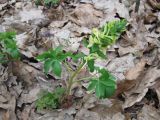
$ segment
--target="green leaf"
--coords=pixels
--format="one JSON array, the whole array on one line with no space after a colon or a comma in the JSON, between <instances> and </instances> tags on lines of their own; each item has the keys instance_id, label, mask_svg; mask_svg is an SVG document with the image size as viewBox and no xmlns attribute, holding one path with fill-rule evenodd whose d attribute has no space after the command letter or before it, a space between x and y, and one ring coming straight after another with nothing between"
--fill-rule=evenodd
<instances>
[{"instance_id":1,"label":"green leaf","mask_svg":"<svg viewBox=\"0 0 160 120\"><path fill-rule=\"evenodd\" d=\"M125 20L115 20L117 21L112 21L107 23L100 29L93 28L92 33L89 37L89 43L87 47L90 49L90 54L93 53L95 53L100 57L104 59L106 59L106 51L104 50L108 49L109 46L114 44L116 41L125 30L126 32L127 21Z\"/></svg>"},{"instance_id":2,"label":"green leaf","mask_svg":"<svg viewBox=\"0 0 160 120\"><path fill-rule=\"evenodd\" d=\"M90 53L94 53L98 51L99 51L100 48L99 48L98 44L92 44L94 45L90 47Z\"/></svg>"},{"instance_id":3,"label":"green leaf","mask_svg":"<svg viewBox=\"0 0 160 120\"><path fill-rule=\"evenodd\" d=\"M88 59L87 64L89 68L90 72L94 72L94 59L90 59L92 60L89 60Z\"/></svg>"},{"instance_id":4,"label":"green leaf","mask_svg":"<svg viewBox=\"0 0 160 120\"><path fill-rule=\"evenodd\" d=\"M96 85L98 81L97 79L92 79L91 78L90 83L87 89L89 91L90 91L94 89L95 89Z\"/></svg>"},{"instance_id":5,"label":"green leaf","mask_svg":"<svg viewBox=\"0 0 160 120\"><path fill-rule=\"evenodd\" d=\"M106 90L105 87L107 87L103 84L101 84L100 80L98 80L96 86L95 92L97 97L101 99L104 98L106 98L105 94Z\"/></svg>"},{"instance_id":6,"label":"green leaf","mask_svg":"<svg viewBox=\"0 0 160 120\"><path fill-rule=\"evenodd\" d=\"M37 56L36 59L39 61L43 61L47 59L52 57L51 53L50 52L49 50L48 52L44 52L43 54Z\"/></svg>"},{"instance_id":7,"label":"green leaf","mask_svg":"<svg viewBox=\"0 0 160 120\"><path fill-rule=\"evenodd\" d=\"M97 51L98 56L102 57L100 58L106 59L106 55L101 51L99 51L101 50Z\"/></svg>"},{"instance_id":8,"label":"green leaf","mask_svg":"<svg viewBox=\"0 0 160 120\"><path fill-rule=\"evenodd\" d=\"M63 46L59 45L61 46L55 47L57 48L53 51L55 51L56 55L63 52L62 51Z\"/></svg>"},{"instance_id":9,"label":"green leaf","mask_svg":"<svg viewBox=\"0 0 160 120\"><path fill-rule=\"evenodd\" d=\"M54 73L56 75L60 77L61 75L62 70L61 65L59 61L55 61L52 65L53 66L52 70Z\"/></svg>"},{"instance_id":10,"label":"green leaf","mask_svg":"<svg viewBox=\"0 0 160 120\"><path fill-rule=\"evenodd\" d=\"M88 40L85 38L83 38L82 43L86 48L89 44Z\"/></svg>"},{"instance_id":11,"label":"green leaf","mask_svg":"<svg viewBox=\"0 0 160 120\"><path fill-rule=\"evenodd\" d=\"M81 53L72 54L71 59L72 57L73 61L77 61L79 59L84 57L85 56L84 53L80 52Z\"/></svg>"},{"instance_id":12,"label":"green leaf","mask_svg":"<svg viewBox=\"0 0 160 120\"><path fill-rule=\"evenodd\" d=\"M95 89L96 96L101 99L103 98L107 98L112 96L114 93L116 89L116 83L115 79L109 72L104 69L96 68L96 70L98 70L100 74L101 74L99 78L96 79L92 79L90 82L90 86L89 84L88 90L93 90Z\"/></svg>"},{"instance_id":13,"label":"green leaf","mask_svg":"<svg viewBox=\"0 0 160 120\"><path fill-rule=\"evenodd\" d=\"M72 56L72 53L71 52L67 52L65 53L61 53L57 54L56 60L57 59L59 61L63 61L64 60L68 57Z\"/></svg>"},{"instance_id":14,"label":"green leaf","mask_svg":"<svg viewBox=\"0 0 160 120\"><path fill-rule=\"evenodd\" d=\"M57 87L54 91L55 95L55 97L59 99L59 97L60 99L65 92L65 89L61 87Z\"/></svg>"},{"instance_id":15,"label":"green leaf","mask_svg":"<svg viewBox=\"0 0 160 120\"><path fill-rule=\"evenodd\" d=\"M45 52L37 57L36 59L40 61L43 61L44 63L44 67L45 73L48 73L50 69L55 75L60 76L61 76L61 71L62 73L61 67L61 63L68 57L72 57L72 53L70 52L64 52L62 48L62 46L58 46L58 47L52 50L50 50L46 52ZM77 57L81 57L79 56L74 56Z\"/></svg>"},{"instance_id":16,"label":"green leaf","mask_svg":"<svg viewBox=\"0 0 160 120\"><path fill-rule=\"evenodd\" d=\"M54 60L50 59L49 59L45 61L44 64L44 70L46 74L49 72L52 67L52 65L54 62Z\"/></svg>"},{"instance_id":17,"label":"green leaf","mask_svg":"<svg viewBox=\"0 0 160 120\"><path fill-rule=\"evenodd\" d=\"M0 44L1 54L2 52L3 56L1 56L1 58L3 61L3 63L8 62L11 60L16 60L20 59L20 53L16 44L15 38L16 34L15 32L1 32L0 35Z\"/></svg>"}]
</instances>

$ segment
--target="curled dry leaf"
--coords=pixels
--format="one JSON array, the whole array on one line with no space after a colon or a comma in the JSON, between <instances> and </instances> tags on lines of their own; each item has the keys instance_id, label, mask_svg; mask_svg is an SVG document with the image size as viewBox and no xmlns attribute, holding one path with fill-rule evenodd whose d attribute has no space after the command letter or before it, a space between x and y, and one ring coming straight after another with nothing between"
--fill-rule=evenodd
<instances>
[{"instance_id":1,"label":"curled dry leaf","mask_svg":"<svg viewBox=\"0 0 160 120\"><path fill-rule=\"evenodd\" d=\"M82 4L76 7L76 8L71 15L70 19L75 23L81 26L84 26L90 28L97 27L99 25L100 21L100 19L98 18L103 16L103 13L102 12L97 10L90 4Z\"/></svg>"},{"instance_id":2,"label":"curled dry leaf","mask_svg":"<svg viewBox=\"0 0 160 120\"><path fill-rule=\"evenodd\" d=\"M135 65L136 66L132 68L125 73L125 76L127 80L136 80L141 73L143 72L146 62L147 61L142 59L140 62Z\"/></svg>"},{"instance_id":3,"label":"curled dry leaf","mask_svg":"<svg viewBox=\"0 0 160 120\"><path fill-rule=\"evenodd\" d=\"M106 15L104 19L106 20L104 21L110 21L114 19L115 19L116 12L120 17L126 18L125 19L129 20L130 16L129 18L129 11L127 7L122 3L121 3L117 0L92 0L93 3L96 9L104 10L103 11L105 14L106 12Z\"/></svg>"},{"instance_id":4,"label":"curled dry leaf","mask_svg":"<svg viewBox=\"0 0 160 120\"><path fill-rule=\"evenodd\" d=\"M125 79L125 78L124 74L122 74L131 68L134 67L134 61L135 57L131 54L118 58L116 58L112 60L111 61L107 66L107 69L113 73L117 78L117 80L120 80L118 81L123 80Z\"/></svg>"},{"instance_id":5,"label":"curled dry leaf","mask_svg":"<svg viewBox=\"0 0 160 120\"><path fill-rule=\"evenodd\" d=\"M150 5L155 9L160 9L160 1L158 0L147 0Z\"/></svg>"},{"instance_id":6,"label":"curled dry leaf","mask_svg":"<svg viewBox=\"0 0 160 120\"><path fill-rule=\"evenodd\" d=\"M91 111L98 113L98 114L102 120L125 120L125 116L121 113L122 111L122 105L121 101L116 100L113 100L109 101L104 101L98 104L93 108L92 107Z\"/></svg>"},{"instance_id":7,"label":"curled dry leaf","mask_svg":"<svg viewBox=\"0 0 160 120\"><path fill-rule=\"evenodd\" d=\"M147 14L144 18L144 24L151 24L157 22L158 18L157 16L152 13L147 13Z\"/></svg>"},{"instance_id":8,"label":"curled dry leaf","mask_svg":"<svg viewBox=\"0 0 160 120\"><path fill-rule=\"evenodd\" d=\"M38 98L38 94L39 94L41 89L39 85L35 86L34 85L34 89L33 87L28 93L22 93L20 99L18 100L22 103L31 103L37 100Z\"/></svg>"},{"instance_id":9,"label":"curled dry leaf","mask_svg":"<svg viewBox=\"0 0 160 120\"><path fill-rule=\"evenodd\" d=\"M31 66L29 66L29 65L19 61L20 62L15 62L11 65L13 65L12 68L13 74L16 75L19 80L24 80L22 81L28 84L26 85L30 85L34 83L32 82L36 79L35 78L39 72L38 70Z\"/></svg>"},{"instance_id":10,"label":"curled dry leaf","mask_svg":"<svg viewBox=\"0 0 160 120\"><path fill-rule=\"evenodd\" d=\"M101 120L100 115L99 117L98 113L90 111L86 109L81 109L76 115L75 120Z\"/></svg>"},{"instance_id":11,"label":"curled dry leaf","mask_svg":"<svg viewBox=\"0 0 160 120\"><path fill-rule=\"evenodd\" d=\"M121 81L117 84L117 88L115 96L116 96L131 89L136 85L137 79L142 73L144 70L144 69L146 62L145 60L142 60L139 62L133 67L124 73L125 77L125 80Z\"/></svg>"},{"instance_id":12,"label":"curled dry leaf","mask_svg":"<svg viewBox=\"0 0 160 120\"><path fill-rule=\"evenodd\" d=\"M157 81L160 77L160 69L159 69L156 67L152 68L151 68L146 71L144 75L143 73L142 76L138 78L135 86L133 89L125 93L126 97L125 104L124 102L123 108L127 108L130 107L136 103L141 101L144 97L148 91L149 87L150 88L157 83Z\"/></svg>"},{"instance_id":13,"label":"curled dry leaf","mask_svg":"<svg viewBox=\"0 0 160 120\"><path fill-rule=\"evenodd\" d=\"M160 116L159 111L153 107L148 105L144 105L143 109L142 107L142 112L138 114L137 119L140 120L159 120Z\"/></svg>"},{"instance_id":14,"label":"curled dry leaf","mask_svg":"<svg viewBox=\"0 0 160 120\"><path fill-rule=\"evenodd\" d=\"M0 82L5 81L7 81L8 77L8 68L3 67L0 63Z\"/></svg>"},{"instance_id":15,"label":"curled dry leaf","mask_svg":"<svg viewBox=\"0 0 160 120\"><path fill-rule=\"evenodd\" d=\"M0 4L3 4L9 1L5 0L0 0Z\"/></svg>"},{"instance_id":16,"label":"curled dry leaf","mask_svg":"<svg viewBox=\"0 0 160 120\"><path fill-rule=\"evenodd\" d=\"M27 23L31 20L39 19L43 19L45 17L43 13L42 14L42 10L33 8L28 10L26 9L25 9L21 11L20 10L19 16L21 17L21 21L23 22L27 22Z\"/></svg>"}]
</instances>

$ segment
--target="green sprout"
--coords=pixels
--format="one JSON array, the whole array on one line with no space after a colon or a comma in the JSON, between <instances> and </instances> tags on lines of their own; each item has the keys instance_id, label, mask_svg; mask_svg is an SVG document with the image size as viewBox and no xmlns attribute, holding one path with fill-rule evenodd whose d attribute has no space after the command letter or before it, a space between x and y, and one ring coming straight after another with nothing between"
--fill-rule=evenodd
<instances>
[{"instance_id":1,"label":"green sprout","mask_svg":"<svg viewBox=\"0 0 160 120\"><path fill-rule=\"evenodd\" d=\"M16 34L15 32L1 32L0 35L0 63L6 63L12 61L19 60L20 58L20 54L18 48L16 44L15 38Z\"/></svg>"},{"instance_id":2,"label":"green sprout","mask_svg":"<svg viewBox=\"0 0 160 120\"><path fill-rule=\"evenodd\" d=\"M99 59L106 59L106 52L109 46L113 45L123 32L126 31L127 21L125 20L116 20L118 21L114 21L106 23L103 27L99 29L95 28L93 29L91 34L88 39L84 39L85 46L89 49L89 53L90 54L86 55L80 52L75 54L71 52L65 52L64 53L62 45L56 48L43 53L37 57L38 62L39 61L44 62L44 69L45 73L52 72L57 76L61 77L62 69L62 64L67 70L69 75L69 79L66 82L66 84L64 96L68 96L72 95L72 86L75 82L79 82L87 79L85 77L78 80L77 81L77 77L81 70L85 67L91 72L93 72L97 73L96 76L92 76L86 80L89 80L89 85L87 90L93 92L95 92L95 94L98 98L102 99L111 97L114 93L116 89L116 79L109 71L104 68L100 68L96 66L95 65L95 60ZM79 61L79 65L77 66L75 71L70 65L70 62L66 60L69 58L73 60L73 62Z\"/></svg>"}]
</instances>

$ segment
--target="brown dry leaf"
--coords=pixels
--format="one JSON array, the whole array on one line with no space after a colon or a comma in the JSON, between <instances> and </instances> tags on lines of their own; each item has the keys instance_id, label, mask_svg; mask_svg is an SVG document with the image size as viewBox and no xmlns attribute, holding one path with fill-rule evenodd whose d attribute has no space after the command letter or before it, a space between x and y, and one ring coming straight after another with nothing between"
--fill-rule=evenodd
<instances>
[{"instance_id":1,"label":"brown dry leaf","mask_svg":"<svg viewBox=\"0 0 160 120\"><path fill-rule=\"evenodd\" d=\"M126 6L122 3L121 3L117 0L92 0L93 4L94 4L95 8L103 10L105 13L109 14L108 19L109 21L111 17L112 19L113 17L113 15L114 17L116 13L118 13L120 17L126 18L128 21L129 17L129 11ZM110 14L111 13L113 14Z\"/></svg>"},{"instance_id":2,"label":"brown dry leaf","mask_svg":"<svg viewBox=\"0 0 160 120\"><path fill-rule=\"evenodd\" d=\"M151 88L155 89L155 90L157 94L157 96L160 102L160 78L158 79L157 80L156 84ZM160 105L160 104L159 103L159 105Z\"/></svg>"},{"instance_id":3,"label":"brown dry leaf","mask_svg":"<svg viewBox=\"0 0 160 120\"><path fill-rule=\"evenodd\" d=\"M21 97L19 99L20 104L27 103L31 103L37 100L38 98L38 94L39 94L41 89L39 85L35 86L31 89L30 90L28 93L23 92L21 95Z\"/></svg>"},{"instance_id":4,"label":"brown dry leaf","mask_svg":"<svg viewBox=\"0 0 160 120\"><path fill-rule=\"evenodd\" d=\"M86 109L81 109L76 115L75 120L101 120L100 115L99 117L98 113L90 111Z\"/></svg>"},{"instance_id":5,"label":"brown dry leaf","mask_svg":"<svg viewBox=\"0 0 160 120\"><path fill-rule=\"evenodd\" d=\"M29 120L30 113L33 106L34 105L26 105L22 112L21 117L22 120Z\"/></svg>"},{"instance_id":6,"label":"brown dry leaf","mask_svg":"<svg viewBox=\"0 0 160 120\"><path fill-rule=\"evenodd\" d=\"M35 79L35 78L39 72L38 70L33 67L28 65L28 64L21 62L15 62L11 65L13 65L12 68L13 74L20 80L22 80L29 85L33 84L33 83Z\"/></svg>"},{"instance_id":7,"label":"brown dry leaf","mask_svg":"<svg viewBox=\"0 0 160 120\"><path fill-rule=\"evenodd\" d=\"M132 68L125 73L125 76L127 80L136 80L141 73L142 72L143 72L146 62L146 60L141 60L140 62L135 65L136 66Z\"/></svg>"},{"instance_id":8,"label":"brown dry leaf","mask_svg":"<svg viewBox=\"0 0 160 120\"><path fill-rule=\"evenodd\" d=\"M0 63L0 82L5 81L7 81L8 77L8 68L3 67Z\"/></svg>"},{"instance_id":9,"label":"brown dry leaf","mask_svg":"<svg viewBox=\"0 0 160 120\"><path fill-rule=\"evenodd\" d=\"M117 78L118 82L125 79L125 77L123 73L130 69L131 68L135 66L134 63L134 61L135 57L131 54L127 55L126 55L122 57L118 58L112 59L107 66L107 69L113 73Z\"/></svg>"},{"instance_id":10,"label":"brown dry leaf","mask_svg":"<svg viewBox=\"0 0 160 120\"><path fill-rule=\"evenodd\" d=\"M160 9L160 1L158 0L147 0L148 3L155 9Z\"/></svg>"},{"instance_id":11,"label":"brown dry leaf","mask_svg":"<svg viewBox=\"0 0 160 120\"><path fill-rule=\"evenodd\" d=\"M12 97L11 97L9 101L6 103L0 103L0 108L2 108L6 110L7 110L7 112L3 114L3 119L6 120L17 120L16 117L15 110L16 104L16 100L14 96Z\"/></svg>"},{"instance_id":12,"label":"brown dry leaf","mask_svg":"<svg viewBox=\"0 0 160 120\"><path fill-rule=\"evenodd\" d=\"M9 1L5 0L0 0L0 4L3 4Z\"/></svg>"},{"instance_id":13,"label":"brown dry leaf","mask_svg":"<svg viewBox=\"0 0 160 120\"><path fill-rule=\"evenodd\" d=\"M54 9L54 8L47 10L47 15L49 19L54 20L62 20L64 16L64 12L62 7L60 5L58 8Z\"/></svg>"},{"instance_id":14,"label":"brown dry leaf","mask_svg":"<svg viewBox=\"0 0 160 120\"><path fill-rule=\"evenodd\" d=\"M159 120L160 119L160 115L158 110L155 108L151 106L147 105L146 105L142 108L142 112L138 114L137 119L140 120Z\"/></svg>"},{"instance_id":15,"label":"brown dry leaf","mask_svg":"<svg viewBox=\"0 0 160 120\"><path fill-rule=\"evenodd\" d=\"M123 108L127 108L130 107L136 103L141 101L143 99L147 92L149 88L150 88L157 83L157 81L160 77L160 69L159 69L156 67L152 68L151 68L147 70L145 74L139 78L138 79L134 88L131 90L125 93L126 97L125 104L124 102Z\"/></svg>"},{"instance_id":16,"label":"brown dry leaf","mask_svg":"<svg viewBox=\"0 0 160 120\"><path fill-rule=\"evenodd\" d=\"M97 106L96 106L90 110L96 113L98 113L98 114L102 120L125 120L125 116L121 113L122 111L122 102L117 100L113 100L109 101L110 100L106 100L100 103L97 103Z\"/></svg>"},{"instance_id":17,"label":"brown dry leaf","mask_svg":"<svg viewBox=\"0 0 160 120\"><path fill-rule=\"evenodd\" d=\"M81 26L84 26L90 28L97 27L99 25L100 21L99 17L102 17L103 15L103 13L102 12L97 10L90 4L80 4L80 5L76 7L76 8L71 15L70 19L75 23Z\"/></svg>"},{"instance_id":18,"label":"brown dry leaf","mask_svg":"<svg viewBox=\"0 0 160 120\"><path fill-rule=\"evenodd\" d=\"M146 62L146 61L142 59L142 60L135 65L135 66L124 73L125 77L125 80L121 81L117 84L117 89L115 95L116 96L122 93L132 89L136 84L137 80L137 79L142 73L144 69Z\"/></svg>"},{"instance_id":19,"label":"brown dry leaf","mask_svg":"<svg viewBox=\"0 0 160 120\"><path fill-rule=\"evenodd\" d=\"M122 56L126 54L131 53L135 54L136 56L140 56L142 55L144 50L147 46L148 44L144 36L145 36L145 32L146 34L150 34L147 31L147 30L144 25L142 20L141 20L137 23L138 22L134 19L130 22L132 26L132 29L128 32L127 33L123 38L123 39L120 40L120 42L118 42L118 48L119 46L118 52L120 56ZM131 16L136 18L138 16Z\"/></svg>"},{"instance_id":20,"label":"brown dry leaf","mask_svg":"<svg viewBox=\"0 0 160 120\"><path fill-rule=\"evenodd\" d=\"M144 18L144 24L151 24L157 22L158 18L157 16L152 13L147 13L147 14Z\"/></svg>"},{"instance_id":21,"label":"brown dry leaf","mask_svg":"<svg viewBox=\"0 0 160 120\"><path fill-rule=\"evenodd\" d=\"M156 90L156 92L158 96L159 102L160 100L160 88L159 86Z\"/></svg>"}]
</instances>

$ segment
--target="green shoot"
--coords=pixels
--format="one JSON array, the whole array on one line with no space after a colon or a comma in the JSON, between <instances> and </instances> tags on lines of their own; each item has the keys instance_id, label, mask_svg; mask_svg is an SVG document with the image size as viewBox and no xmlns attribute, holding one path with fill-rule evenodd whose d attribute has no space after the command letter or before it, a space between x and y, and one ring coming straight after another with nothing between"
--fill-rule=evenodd
<instances>
[{"instance_id":1,"label":"green shoot","mask_svg":"<svg viewBox=\"0 0 160 120\"><path fill-rule=\"evenodd\" d=\"M58 89L57 87L53 93L52 92L44 91L41 93L40 97L41 98L37 100L36 105L37 109L39 110L47 108L50 109L54 109L58 108L61 103L60 102L62 98L63 94L64 96L65 89L58 87Z\"/></svg>"},{"instance_id":2,"label":"green shoot","mask_svg":"<svg viewBox=\"0 0 160 120\"><path fill-rule=\"evenodd\" d=\"M91 35L90 35L88 40L82 41L86 44L85 45L89 50L90 51L88 55L84 55L83 53L78 53L74 54L71 52L64 52L62 46L56 48L52 50L50 50L42 54L37 57L37 60L44 62L44 69L45 73L51 72L51 71L56 75L60 77L62 72L62 65L68 69L69 78L66 84L65 93L64 97L70 96L72 92L72 86L75 82L80 81L80 80L77 80L77 77L81 70L85 67L91 72L95 72L99 74L98 75L91 78L89 82L88 91L96 92L95 93L95 94L98 98L102 99L110 97L113 95L116 89L116 78L104 68L100 68L96 66L95 65L95 60L100 58L101 59L106 59L106 54L107 48L115 43L116 41L125 30L126 32L127 21L125 20L117 20L119 21L114 21L106 23L101 29L98 29L94 28ZM73 70L70 66L70 62L66 60L69 58L74 62L79 61L80 64L76 67L76 70ZM83 80L85 79L81 78L81 80Z\"/></svg>"},{"instance_id":3,"label":"green shoot","mask_svg":"<svg viewBox=\"0 0 160 120\"><path fill-rule=\"evenodd\" d=\"M16 34L15 32L2 32L4 33L0 33L0 63L5 63L7 62L16 60L20 59L20 56L18 48L16 44L15 38Z\"/></svg>"},{"instance_id":4,"label":"green shoot","mask_svg":"<svg viewBox=\"0 0 160 120\"><path fill-rule=\"evenodd\" d=\"M60 2L60 0L35 0L35 4L38 6L39 5L43 5L47 7L50 7L58 5Z\"/></svg>"}]
</instances>

